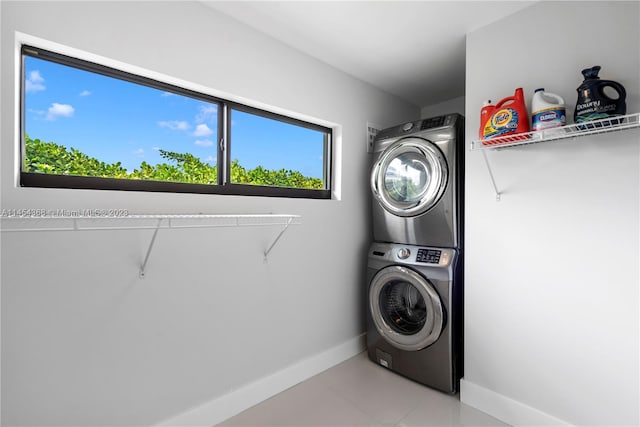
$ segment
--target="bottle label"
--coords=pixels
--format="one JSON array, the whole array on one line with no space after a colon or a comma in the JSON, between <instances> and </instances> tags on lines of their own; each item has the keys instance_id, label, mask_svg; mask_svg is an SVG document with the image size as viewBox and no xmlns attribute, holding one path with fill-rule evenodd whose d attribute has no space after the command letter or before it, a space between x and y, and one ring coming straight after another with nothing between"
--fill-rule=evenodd
<instances>
[{"instance_id":1,"label":"bottle label","mask_svg":"<svg viewBox=\"0 0 640 427\"><path fill-rule=\"evenodd\" d=\"M487 139L497 137L516 132L519 120L518 112L514 109L510 108L505 108L497 111L493 114L491 118L486 124L483 131L483 139Z\"/></svg>"},{"instance_id":2,"label":"bottle label","mask_svg":"<svg viewBox=\"0 0 640 427\"><path fill-rule=\"evenodd\" d=\"M586 114L578 116L576 118L575 122L577 123L581 123L599 120L606 119L610 117L616 116L615 114L597 113L592 113L590 114Z\"/></svg>"},{"instance_id":3,"label":"bottle label","mask_svg":"<svg viewBox=\"0 0 640 427\"><path fill-rule=\"evenodd\" d=\"M607 118L611 116L624 115L619 112L620 108L618 104L614 102L609 103L603 102L600 100L589 100L589 102L578 103L576 106L575 121L579 123ZM626 106L623 106L621 110L624 110Z\"/></svg>"},{"instance_id":4,"label":"bottle label","mask_svg":"<svg viewBox=\"0 0 640 427\"><path fill-rule=\"evenodd\" d=\"M556 127L563 126L566 124L566 117L565 108L552 107L542 110L535 112L532 117L532 130L535 131Z\"/></svg>"}]
</instances>

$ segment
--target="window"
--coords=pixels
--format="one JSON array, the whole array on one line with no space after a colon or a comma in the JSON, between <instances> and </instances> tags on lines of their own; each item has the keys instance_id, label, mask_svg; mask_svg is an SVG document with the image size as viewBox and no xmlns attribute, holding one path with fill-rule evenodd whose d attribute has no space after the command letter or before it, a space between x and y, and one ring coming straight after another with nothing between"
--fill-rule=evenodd
<instances>
[{"instance_id":1,"label":"window","mask_svg":"<svg viewBox=\"0 0 640 427\"><path fill-rule=\"evenodd\" d=\"M29 46L22 46L22 165L20 180L21 186L253 195L316 198L330 198L331 129L233 102L104 66Z\"/></svg>"}]
</instances>

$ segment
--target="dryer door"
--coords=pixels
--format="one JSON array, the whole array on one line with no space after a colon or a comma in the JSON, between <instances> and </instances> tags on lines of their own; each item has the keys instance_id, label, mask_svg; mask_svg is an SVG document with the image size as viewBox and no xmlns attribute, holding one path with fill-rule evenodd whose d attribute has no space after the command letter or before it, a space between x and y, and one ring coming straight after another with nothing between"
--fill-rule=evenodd
<instances>
[{"instance_id":1,"label":"dryer door","mask_svg":"<svg viewBox=\"0 0 640 427\"><path fill-rule=\"evenodd\" d=\"M414 270L403 266L393 265L379 270L373 278L369 290L369 300L370 312L378 332L392 345L402 350L415 351L425 348L435 342L439 337L444 327L444 310L439 296L432 284L425 278Z\"/></svg>"},{"instance_id":2,"label":"dryer door","mask_svg":"<svg viewBox=\"0 0 640 427\"><path fill-rule=\"evenodd\" d=\"M373 168L371 179L371 186L374 197L386 210L395 215L404 217L420 215L433 207L441 198L446 188L448 177L448 169L446 160L440 149L434 144L422 138L410 137L399 140L390 146L383 152Z\"/></svg>"}]
</instances>

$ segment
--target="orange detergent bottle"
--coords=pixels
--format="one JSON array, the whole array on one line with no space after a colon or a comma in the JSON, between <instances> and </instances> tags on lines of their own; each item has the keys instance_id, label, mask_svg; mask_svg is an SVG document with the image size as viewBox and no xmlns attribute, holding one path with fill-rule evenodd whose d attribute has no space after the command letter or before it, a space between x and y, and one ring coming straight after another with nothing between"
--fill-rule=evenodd
<instances>
[{"instance_id":1,"label":"orange detergent bottle","mask_svg":"<svg viewBox=\"0 0 640 427\"><path fill-rule=\"evenodd\" d=\"M505 140L491 141L494 138L510 137L510 136L522 133L526 133L530 131L529 118L522 88L517 88L513 96L505 98L497 103L490 118L485 124L482 135L483 145L490 145L496 143L503 143L528 138L528 135L519 136Z\"/></svg>"},{"instance_id":2,"label":"orange detergent bottle","mask_svg":"<svg viewBox=\"0 0 640 427\"><path fill-rule=\"evenodd\" d=\"M480 114L479 139L484 139L484 129L486 125L493 113L495 109L495 105L491 104L491 99L483 102Z\"/></svg>"}]
</instances>

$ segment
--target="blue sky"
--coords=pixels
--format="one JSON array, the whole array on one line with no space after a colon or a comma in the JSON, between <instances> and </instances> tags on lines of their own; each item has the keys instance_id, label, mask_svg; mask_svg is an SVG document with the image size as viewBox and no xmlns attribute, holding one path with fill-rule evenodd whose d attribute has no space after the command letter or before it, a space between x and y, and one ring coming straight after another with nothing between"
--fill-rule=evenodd
<instances>
[{"instance_id":1,"label":"blue sky","mask_svg":"<svg viewBox=\"0 0 640 427\"><path fill-rule=\"evenodd\" d=\"M25 129L30 138L54 142L68 148L72 147L110 164L120 161L130 172L144 161L151 164L164 162L157 149L193 154L210 165L216 165L216 145L220 135L217 126L218 105L85 71L31 57L25 56ZM231 133L231 158L236 159L248 170L260 165L268 169L287 169L298 170L306 176L322 178L323 134L319 132L233 110Z\"/></svg>"}]
</instances>

